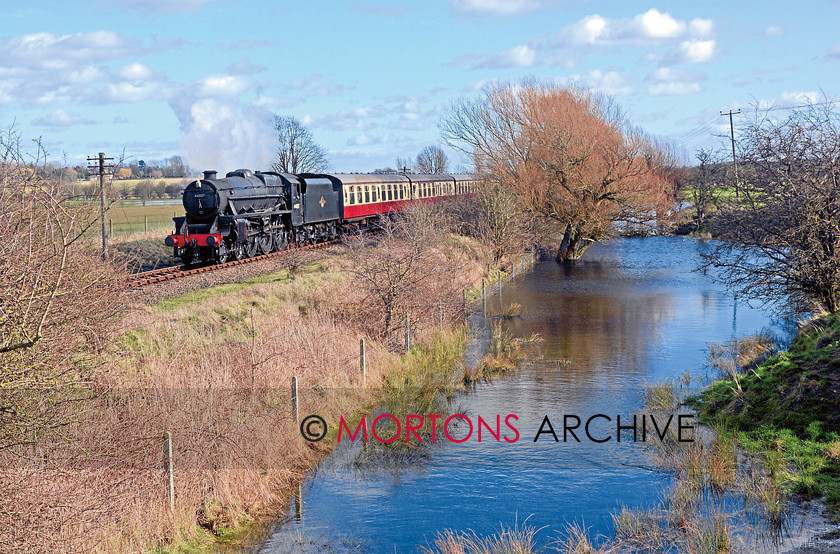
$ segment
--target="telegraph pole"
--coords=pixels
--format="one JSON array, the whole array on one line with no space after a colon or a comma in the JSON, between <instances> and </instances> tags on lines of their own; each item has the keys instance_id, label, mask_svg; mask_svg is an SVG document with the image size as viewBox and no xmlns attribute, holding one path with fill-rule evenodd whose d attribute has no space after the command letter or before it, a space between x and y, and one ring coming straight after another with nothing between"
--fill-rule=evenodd
<instances>
[{"instance_id":1,"label":"telegraph pole","mask_svg":"<svg viewBox=\"0 0 840 554\"><path fill-rule=\"evenodd\" d=\"M741 113L740 109L733 112L730 108L730 111L726 112L721 111L719 115L728 115L730 122L730 133L732 149L732 153L734 170L735 186L736 197L739 201L739 193L738 176L736 156L735 152L734 133L733 116Z\"/></svg>"},{"instance_id":2,"label":"telegraph pole","mask_svg":"<svg viewBox=\"0 0 840 554\"><path fill-rule=\"evenodd\" d=\"M113 164L104 163L109 160L113 160L113 158L106 158L104 153L100 152L97 157L87 157L88 164L88 170L90 175L99 175L100 193L101 231L101 238L102 242L101 251L102 260L106 259L107 252L106 231L106 221L105 217L106 209L105 186L105 175L110 173L113 169ZM94 162L92 166L90 162Z\"/></svg>"}]
</instances>

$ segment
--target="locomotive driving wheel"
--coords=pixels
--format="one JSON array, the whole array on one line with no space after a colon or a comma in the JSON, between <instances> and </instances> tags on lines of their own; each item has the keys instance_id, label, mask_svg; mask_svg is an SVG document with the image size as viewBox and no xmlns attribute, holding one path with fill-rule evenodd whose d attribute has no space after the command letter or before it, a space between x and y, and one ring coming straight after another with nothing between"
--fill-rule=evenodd
<instances>
[{"instance_id":1,"label":"locomotive driving wheel","mask_svg":"<svg viewBox=\"0 0 840 554\"><path fill-rule=\"evenodd\" d=\"M258 246L256 236L248 237L248 240L245 246L245 252L247 258L253 257L257 254Z\"/></svg>"},{"instance_id":2,"label":"locomotive driving wheel","mask_svg":"<svg viewBox=\"0 0 840 554\"><path fill-rule=\"evenodd\" d=\"M269 254L272 250L272 234L268 233L262 233L257 236L256 240L260 254Z\"/></svg>"},{"instance_id":3,"label":"locomotive driving wheel","mask_svg":"<svg viewBox=\"0 0 840 554\"><path fill-rule=\"evenodd\" d=\"M288 245L288 238L285 229L277 229L272 234L272 245L274 251L281 251L286 249Z\"/></svg>"}]
</instances>

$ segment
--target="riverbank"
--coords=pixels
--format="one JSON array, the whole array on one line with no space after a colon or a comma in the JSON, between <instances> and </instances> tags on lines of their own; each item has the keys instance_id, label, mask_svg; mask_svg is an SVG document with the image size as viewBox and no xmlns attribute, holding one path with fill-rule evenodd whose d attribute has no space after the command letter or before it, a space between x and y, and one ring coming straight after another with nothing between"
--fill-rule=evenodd
<instances>
[{"instance_id":1,"label":"riverbank","mask_svg":"<svg viewBox=\"0 0 840 554\"><path fill-rule=\"evenodd\" d=\"M754 367L713 384L697 398L695 403L702 421L712 424L724 435L732 437L749 452L758 455L763 461L768 475L781 487L808 498L821 498L840 521L840 314L835 312L816 318L804 326L787 350L780 352Z\"/></svg>"}]
</instances>

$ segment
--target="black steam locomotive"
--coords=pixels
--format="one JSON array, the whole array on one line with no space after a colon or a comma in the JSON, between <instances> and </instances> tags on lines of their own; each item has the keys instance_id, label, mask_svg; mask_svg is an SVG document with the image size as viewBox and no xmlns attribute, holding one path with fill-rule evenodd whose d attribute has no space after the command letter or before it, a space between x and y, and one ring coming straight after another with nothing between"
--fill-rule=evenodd
<instances>
[{"instance_id":1,"label":"black steam locomotive","mask_svg":"<svg viewBox=\"0 0 840 554\"><path fill-rule=\"evenodd\" d=\"M183 204L187 215L173 218L176 231L164 241L185 264L202 263L223 263L231 259L241 259L284 249L290 244L312 244L337 237L347 226L364 226L381 214L401 209L411 202L432 202L451 196L471 193L477 178L472 175L399 174L374 175L352 174L292 174L238 169L219 179L215 171L204 171L204 177L189 184L183 192Z\"/></svg>"}]
</instances>

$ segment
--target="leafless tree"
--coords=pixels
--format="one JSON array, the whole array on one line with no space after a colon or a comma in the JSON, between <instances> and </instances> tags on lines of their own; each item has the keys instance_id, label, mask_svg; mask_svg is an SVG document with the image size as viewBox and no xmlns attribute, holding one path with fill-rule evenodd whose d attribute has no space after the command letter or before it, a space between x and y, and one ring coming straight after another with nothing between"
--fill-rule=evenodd
<instances>
[{"instance_id":1,"label":"leafless tree","mask_svg":"<svg viewBox=\"0 0 840 554\"><path fill-rule=\"evenodd\" d=\"M618 221L638 222L668 211L673 188L661 171L667 160L661 149L641 132L627 124L626 119L611 100L582 89L529 81L519 84L505 84L486 88L482 98L475 100L462 99L451 107L441 123L442 134L450 145L472 155L476 171L512 190L528 210L555 224L562 235L556 257L558 261L577 260L592 243L615 235Z\"/></svg>"},{"instance_id":2,"label":"leafless tree","mask_svg":"<svg viewBox=\"0 0 840 554\"><path fill-rule=\"evenodd\" d=\"M740 200L732 199L721 207L711 223L714 234L721 240L711 246L705 255L707 263L720 269L723 280L749 294L771 300L789 297L795 300L813 302L831 312L838 308L837 296L840 285L840 112L836 103L827 100L794 111L785 117L774 119L775 113L756 109L755 115L742 131L739 141L742 159L739 164L742 191Z\"/></svg>"},{"instance_id":3,"label":"leafless tree","mask_svg":"<svg viewBox=\"0 0 840 554\"><path fill-rule=\"evenodd\" d=\"M443 174L447 173L447 167L448 157L441 147L434 145L430 145L421 150L416 159L416 170L418 173Z\"/></svg>"},{"instance_id":4,"label":"leafless tree","mask_svg":"<svg viewBox=\"0 0 840 554\"><path fill-rule=\"evenodd\" d=\"M292 173L321 172L328 170L329 164L325 151L314 139L309 129L293 116L274 116L273 123L278 143L277 150L277 161L271 166L275 171Z\"/></svg>"},{"instance_id":5,"label":"leafless tree","mask_svg":"<svg viewBox=\"0 0 840 554\"><path fill-rule=\"evenodd\" d=\"M26 163L20 149L20 135L12 130L0 135L0 203L4 215L0 222L0 420L0 451L13 445L32 440L30 433L56 425L53 413L57 399L80 388L65 388L67 379L79 381L88 364L84 360L102 346L108 324L118 312L119 299L117 274L109 264L99 261L87 232L97 220L97 213L89 207L68 202L60 180L43 178L39 171L40 152L34 155L35 162Z\"/></svg>"},{"instance_id":6,"label":"leafless tree","mask_svg":"<svg viewBox=\"0 0 840 554\"><path fill-rule=\"evenodd\" d=\"M528 242L527 237L530 230L530 215L523 208L512 191L495 180L487 179L480 183L473 194L453 206L458 219L463 225L462 232L477 239L489 247L491 254L487 262L491 265L498 265L506 257L522 251L523 244Z\"/></svg>"},{"instance_id":7,"label":"leafless tree","mask_svg":"<svg viewBox=\"0 0 840 554\"><path fill-rule=\"evenodd\" d=\"M720 155L708 149L700 149L696 154L697 165L684 171L681 181L681 186L685 189L692 204L691 208L694 212L694 224L698 229L703 227L710 213L718 203L725 188L726 180L726 164L722 162Z\"/></svg>"},{"instance_id":8,"label":"leafless tree","mask_svg":"<svg viewBox=\"0 0 840 554\"><path fill-rule=\"evenodd\" d=\"M408 158L397 157L395 161L396 167L396 172L410 172L414 171L412 161Z\"/></svg>"},{"instance_id":9,"label":"leafless tree","mask_svg":"<svg viewBox=\"0 0 840 554\"><path fill-rule=\"evenodd\" d=\"M386 337L391 335L401 316L406 315L411 316L428 309L431 289L439 289L442 283L452 282L452 278L443 274L442 264L438 263L434 249L443 242L446 224L441 214L432 207L416 205L395 213L379 222L380 231L372 239L365 234L347 237L344 241L353 252L353 265L348 271L358 279L360 289L365 291L366 316L371 330L381 332Z\"/></svg>"}]
</instances>

